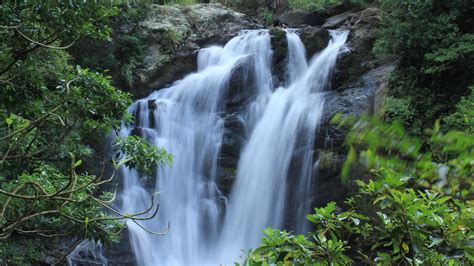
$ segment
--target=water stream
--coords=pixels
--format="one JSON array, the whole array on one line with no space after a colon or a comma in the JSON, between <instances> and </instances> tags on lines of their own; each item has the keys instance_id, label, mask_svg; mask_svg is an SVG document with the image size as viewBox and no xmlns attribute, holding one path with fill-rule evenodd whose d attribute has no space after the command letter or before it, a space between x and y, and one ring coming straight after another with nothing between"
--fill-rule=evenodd
<instances>
[{"instance_id":1,"label":"water stream","mask_svg":"<svg viewBox=\"0 0 474 266\"><path fill-rule=\"evenodd\" d=\"M151 192L159 191L160 212L155 219L139 222L143 226L154 231L164 231L169 221L172 227L166 236L157 236L147 233L130 220L127 224L133 251L139 265L232 264L243 254L242 250L258 246L264 227L286 228L296 232L304 232L306 227L305 216L310 211L317 166L313 159L314 138L324 108L324 93L339 52L347 37L347 32L333 31L327 47L307 62L304 46L295 31L287 31L288 50L285 87L273 88L271 66L272 54L269 31L265 30L244 31L222 47L214 46L200 50L198 57L198 70L167 88L156 91L149 96L134 103L129 110L135 117L135 125L126 125L120 134L124 136L135 134L141 135L153 144L164 148L175 157L173 166L158 169L155 184L145 181L134 169L122 168L123 184L121 212L134 213L149 208ZM226 99L230 86L229 82L238 67L241 71L244 86L255 88L251 101L238 116L246 126L247 138L238 162L236 178L229 195L224 195L218 187L218 158L221 150L224 131L223 115L226 111Z\"/></svg>"}]
</instances>

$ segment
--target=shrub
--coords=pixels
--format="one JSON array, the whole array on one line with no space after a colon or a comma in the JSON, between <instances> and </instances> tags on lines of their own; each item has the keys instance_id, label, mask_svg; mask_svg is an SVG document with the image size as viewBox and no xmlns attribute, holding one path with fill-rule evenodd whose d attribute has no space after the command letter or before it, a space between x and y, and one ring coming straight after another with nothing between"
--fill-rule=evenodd
<instances>
[{"instance_id":1,"label":"shrub","mask_svg":"<svg viewBox=\"0 0 474 266\"><path fill-rule=\"evenodd\" d=\"M389 265L394 264L457 265L472 265L474 261L474 249L471 242L474 237L474 214L472 209L474 190L472 186L474 169L474 139L472 135L455 131L442 134L437 125L432 132L431 140L445 156L436 156L431 152L421 152L421 140L407 135L399 123L385 124L374 118L363 118L359 120L352 117L344 118L338 116L333 120L341 126L350 128L346 141L355 154L351 159L346 161L346 167L350 167L356 161L366 166L374 178L368 181L357 180L358 192L346 200L344 207L346 211L337 208L335 203L330 203L324 207L315 209L314 214L307 215L307 219L314 224L314 230L306 235L295 236L282 230L266 229L262 245L248 254L245 264L266 263L282 265L290 263L302 264L345 265L359 263ZM432 158L443 158L438 161Z\"/></svg>"}]
</instances>

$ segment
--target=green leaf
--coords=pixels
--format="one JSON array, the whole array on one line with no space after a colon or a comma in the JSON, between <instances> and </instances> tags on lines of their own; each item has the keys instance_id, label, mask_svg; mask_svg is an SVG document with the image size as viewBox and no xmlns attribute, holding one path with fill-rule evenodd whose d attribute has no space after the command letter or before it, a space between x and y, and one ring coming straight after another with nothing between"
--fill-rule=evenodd
<instances>
[{"instance_id":1,"label":"green leaf","mask_svg":"<svg viewBox=\"0 0 474 266\"><path fill-rule=\"evenodd\" d=\"M75 168L81 165L82 164L82 160L79 160L75 162L74 167Z\"/></svg>"},{"instance_id":2,"label":"green leaf","mask_svg":"<svg viewBox=\"0 0 474 266\"><path fill-rule=\"evenodd\" d=\"M13 119L11 117L7 117L6 120L7 125L9 126L13 124Z\"/></svg>"}]
</instances>

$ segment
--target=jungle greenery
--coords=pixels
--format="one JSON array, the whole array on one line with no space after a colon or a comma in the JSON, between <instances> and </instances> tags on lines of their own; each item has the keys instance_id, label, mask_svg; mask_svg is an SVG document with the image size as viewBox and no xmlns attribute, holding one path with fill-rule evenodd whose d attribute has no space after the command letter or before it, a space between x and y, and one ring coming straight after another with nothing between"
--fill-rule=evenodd
<instances>
[{"instance_id":1,"label":"jungle greenery","mask_svg":"<svg viewBox=\"0 0 474 266\"><path fill-rule=\"evenodd\" d=\"M357 191L343 203L330 203L307 216L314 229L304 236L267 227L262 245L248 254L246 264L284 263L343 265L353 263L381 264L474 265L473 205L474 133L473 31L472 1L462 0L449 1L423 0L399 1L380 0L376 1L349 1L352 5L372 3L381 6L382 22L373 52L380 58L398 58L399 65L390 82L390 93L380 118L335 117L334 122L349 132L346 140L348 155L341 176L347 185L356 185ZM50 254L57 263L82 239L95 239L107 244L117 241L125 219L145 219L134 215L117 213L110 205L114 195L101 189L112 179L121 165L135 167L147 175L152 175L151 166L171 163L171 155L138 137L118 138L114 146L107 147L106 136L119 129L121 121L134 122L125 110L131 103L131 95L114 87L130 88L138 74L136 68L143 58L146 42L134 25L127 33L115 31L124 23L136 25L145 10L142 5L61 1L2 1L0 10L0 264L39 264ZM291 9L321 10L346 1L334 0L288 0ZM206 1L149 1L163 4L187 4ZM260 15L269 25L274 18L268 8ZM148 218L154 216L157 210L151 200ZM50 248L61 244L63 249ZM367 172L354 171L363 167Z\"/></svg>"},{"instance_id":2,"label":"jungle greenery","mask_svg":"<svg viewBox=\"0 0 474 266\"><path fill-rule=\"evenodd\" d=\"M288 5L289 3L290 8L297 10L306 10L310 11L319 10L323 10L328 8L334 5L341 4L343 3L343 0L288 0Z\"/></svg>"},{"instance_id":3,"label":"jungle greenery","mask_svg":"<svg viewBox=\"0 0 474 266\"><path fill-rule=\"evenodd\" d=\"M323 207L317 209L306 217L313 225L314 229L306 235L294 235L285 231L268 228L264 230L263 244L249 253L245 265L274 264L281 265L298 264L349 265L355 263L386 265L472 265L474 261L474 189L472 185L474 176L474 135L458 131L442 132L438 123L430 133L430 140L434 148L426 153L422 151L422 140L407 134L400 123L395 122L388 124L382 122L377 118L367 118L343 117L339 115L332 120L341 127L350 128L345 142L349 147L348 157L343 169L344 182L356 182L358 189L356 193L339 206L332 202ZM353 171L355 164L360 164L370 171L363 176L357 171Z\"/></svg>"},{"instance_id":4,"label":"jungle greenery","mask_svg":"<svg viewBox=\"0 0 474 266\"><path fill-rule=\"evenodd\" d=\"M290 8L295 10L316 11L323 11L334 6L344 4L351 7L364 7L375 1L367 0L288 0L288 4Z\"/></svg>"},{"instance_id":5,"label":"jungle greenery","mask_svg":"<svg viewBox=\"0 0 474 266\"><path fill-rule=\"evenodd\" d=\"M347 185L356 185L357 191L343 202L336 203L332 202L316 210L306 218L313 224L313 230L305 235L294 235L290 232L266 228L262 245L247 254L246 265L271 264L283 265L294 264L348 265L355 263L386 265L472 265L474 261L474 190L472 186L474 178L474 109L473 54L474 50L472 1L447 1L423 0L401 1L380 0L372 2L380 6L382 13L382 21L374 47L374 53L380 58L398 58L398 68L391 78L389 95L379 118L360 118L336 116L333 121L349 132L346 139L348 153L345 165L341 170L341 177ZM288 1L304 9L324 9L343 1ZM354 171L363 168L366 172Z\"/></svg>"},{"instance_id":6,"label":"jungle greenery","mask_svg":"<svg viewBox=\"0 0 474 266\"><path fill-rule=\"evenodd\" d=\"M381 0L382 17L382 23L379 28L379 36L375 44L374 50L380 57L395 56L399 59L399 66L392 78L390 86L391 102L387 109L386 121L401 120L409 132L419 136L423 135L423 130L432 126L437 119L443 119L446 123L442 126L446 129L471 130L474 117L472 106L474 78L474 68L472 63L474 58L474 20L472 14L474 7L472 1L463 0L449 1L426 1L422 0L404 1L397 1Z\"/></svg>"},{"instance_id":7,"label":"jungle greenery","mask_svg":"<svg viewBox=\"0 0 474 266\"><path fill-rule=\"evenodd\" d=\"M82 239L95 239L107 244L117 240L126 220L146 219L155 215L157 210L151 199L147 217L130 214L121 214L111 207L114 194L100 189L112 180L121 165L133 166L139 169L152 169L154 165L170 163L172 157L164 151L151 146L144 140L138 137L120 138L115 146L107 147L106 137L119 129L121 121L133 121L126 111L131 102L131 96L111 86L111 77L102 72L94 71L74 64L79 61L69 53L83 38L102 40L108 38L112 30L110 26L111 20L120 13L122 6L110 3L55 1L18 1L0 3L0 236L0 264L38 264L50 255L49 263L59 263Z\"/></svg>"}]
</instances>

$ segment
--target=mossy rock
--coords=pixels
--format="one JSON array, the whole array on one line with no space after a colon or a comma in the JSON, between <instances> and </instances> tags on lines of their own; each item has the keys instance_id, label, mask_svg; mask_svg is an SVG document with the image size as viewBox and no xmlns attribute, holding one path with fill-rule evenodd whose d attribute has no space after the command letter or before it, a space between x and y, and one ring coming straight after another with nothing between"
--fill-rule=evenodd
<instances>
[{"instance_id":1,"label":"mossy rock","mask_svg":"<svg viewBox=\"0 0 474 266\"><path fill-rule=\"evenodd\" d=\"M288 49L287 40L285 31L279 28L274 28L270 30L271 40L271 44L273 52L272 63L272 72L274 75L274 85L278 86L282 85L284 81L284 77L285 73Z\"/></svg>"}]
</instances>

